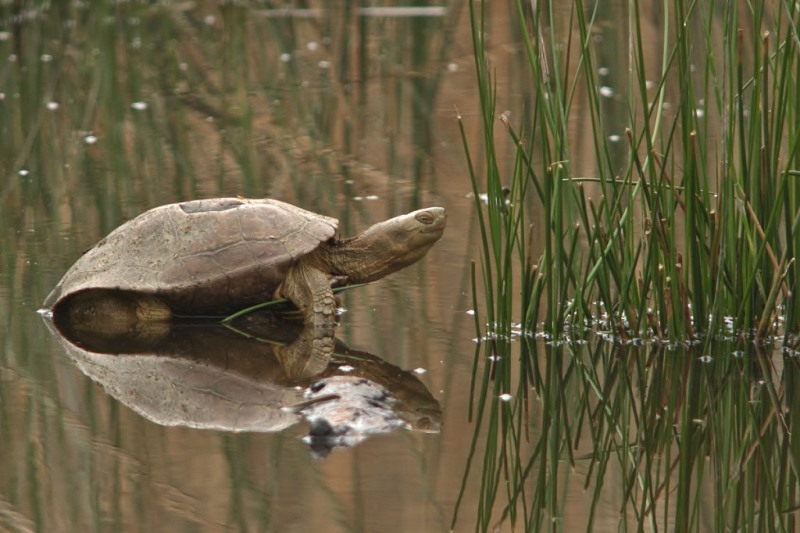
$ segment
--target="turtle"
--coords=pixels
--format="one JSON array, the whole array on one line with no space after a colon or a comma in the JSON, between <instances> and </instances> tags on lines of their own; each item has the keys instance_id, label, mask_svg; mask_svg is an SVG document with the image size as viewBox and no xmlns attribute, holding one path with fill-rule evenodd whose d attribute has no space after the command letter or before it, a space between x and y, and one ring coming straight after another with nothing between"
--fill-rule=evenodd
<instances>
[{"instance_id":1,"label":"turtle","mask_svg":"<svg viewBox=\"0 0 800 533\"><path fill-rule=\"evenodd\" d=\"M216 198L173 203L154 208L121 225L82 255L70 268L42 304L53 316L66 315L69 323L125 332L138 324L169 321L176 316L224 315L274 298L287 298L299 309L311 333L305 341L330 343L335 322L335 302L332 286L372 282L418 261L442 237L446 224L446 210L441 207L424 208L377 223L352 238L338 237L338 220L274 199Z\"/></svg>"}]
</instances>

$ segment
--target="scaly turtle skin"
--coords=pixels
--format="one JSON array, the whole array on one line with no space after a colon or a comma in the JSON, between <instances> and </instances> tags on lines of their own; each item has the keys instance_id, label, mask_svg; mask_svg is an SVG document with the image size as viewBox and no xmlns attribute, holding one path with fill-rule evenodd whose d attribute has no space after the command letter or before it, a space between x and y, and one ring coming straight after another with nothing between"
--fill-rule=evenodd
<instances>
[{"instance_id":1,"label":"scaly turtle skin","mask_svg":"<svg viewBox=\"0 0 800 533\"><path fill-rule=\"evenodd\" d=\"M435 207L419 210L373 225L361 234L348 239L337 239L338 221L277 200L224 198L170 204L152 209L117 228L76 261L43 303L54 315L66 314L70 323L113 330L128 330L141 323L167 321L174 315L221 315L278 297L288 298L299 308L312 333L304 342L331 344L334 321L335 302L330 284L354 284L374 281L418 261L442 235L447 222L444 208Z\"/></svg>"}]
</instances>

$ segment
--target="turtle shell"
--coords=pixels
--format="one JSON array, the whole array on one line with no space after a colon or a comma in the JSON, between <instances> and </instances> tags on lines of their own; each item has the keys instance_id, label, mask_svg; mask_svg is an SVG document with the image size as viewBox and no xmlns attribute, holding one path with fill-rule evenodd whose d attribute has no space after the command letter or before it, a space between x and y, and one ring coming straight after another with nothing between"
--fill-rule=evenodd
<instances>
[{"instance_id":1,"label":"turtle shell","mask_svg":"<svg viewBox=\"0 0 800 533\"><path fill-rule=\"evenodd\" d=\"M179 315L195 315L223 313L269 300L295 261L335 235L339 221L276 200L258 199L219 198L191 201L154 208L120 226L79 258L45 300L44 307L53 310L74 295L87 291L120 291L155 295Z\"/></svg>"}]
</instances>

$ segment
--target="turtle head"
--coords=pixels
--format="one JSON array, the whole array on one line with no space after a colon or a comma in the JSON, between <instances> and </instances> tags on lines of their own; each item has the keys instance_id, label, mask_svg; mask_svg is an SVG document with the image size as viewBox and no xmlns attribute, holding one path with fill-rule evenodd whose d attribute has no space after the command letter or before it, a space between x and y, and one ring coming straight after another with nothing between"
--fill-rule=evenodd
<instances>
[{"instance_id":1,"label":"turtle head","mask_svg":"<svg viewBox=\"0 0 800 533\"><path fill-rule=\"evenodd\" d=\"M441 207L430 207L392 218L374 225L355 237L340 242L339 250L334 261L339 263L330 265L341 274L348 277L348 283L363 283L377 280L389 274L411 265L423 257L432 246L442 237L446 224L446 210Z\"/></svg>"}]
</instances>

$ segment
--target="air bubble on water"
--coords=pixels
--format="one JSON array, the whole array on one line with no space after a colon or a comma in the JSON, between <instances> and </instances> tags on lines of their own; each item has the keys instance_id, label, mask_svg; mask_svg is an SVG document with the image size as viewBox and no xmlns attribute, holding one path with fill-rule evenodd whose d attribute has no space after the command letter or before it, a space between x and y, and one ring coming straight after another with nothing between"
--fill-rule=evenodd
<instances>
[{"instance_id":1,"label":"air bubble on water","mask_svg":"<svg viewBox=\"0 0 800 533\"><path fill-rule=\"evenodd\" d=\"M329 69L331 66L331 62L327 60L320 60L318 63L318 67L322 69Z\"/></svg>"},{"instance_id":2,"label":"air bubble on water","mask_svg":"<svg viewBox=\"0 0 800 533\"><path fill-rule=\"evenodd\" d=\"M309 41L306 45L306 49L310 51L314 51L318 50L319 46L319 44L315 41Z\"/></svg>"},{"instance_id":3,"label":"air bubble on water","mask_svg":"<svg viewBox=\"0 0 800 533\"><path fill-rule=\"evenodd\" d=\"M475 315L475 310L473 309L471 309L466 311L466 314L473 316Z\"/></svg>"},{"instance_id":4,"label":"air bubble on water","mask_svg":"<svg viewBox=\"0 0 800 533\"><path fill-rule=\"evenodd\" d=\"M617 134L612 134L608 136L608 140L613 143L619 142L621 140L621 136Z\"/></svg>"},{"instance_id":5,"label":"air bubble on water","mask_svg":"<svg viewBox=\"0 0 800 533\"><path fill-rule=\"evenodd\" d=\"M509 402L513 397L511 394L505 393L503 394L502 394L498 397L501 401L505 402Z\"/></svg>"},{"instance_id":6,"label":"air bubble on water","mask_svg":"<svg viewBox=\"0 0 800 533\"><path fill-rule=\"evenodd\" d=\"M710 363L713 359L712 357L708 355L705 355L698 358L700 362L705 363Z\"/></svg>"},{"instance_id":7,"label":"air bubble on water","mask_svg":"<svg viewBox=\"0 0 800 533\"><path fill-rule=\"evenodd\" d=\"M23 177L27 176L29 175L29 171L26 169L20 169L18 172L19 175Z\"/></svg>"},{"instance_id":8,"label":"air bubble on water","mask_svg":"<svg viewBox=\"0 0 800 533\"><path fill-rule=\"evenodd\" d=\"M142 111L147 109L148 108L148 104L146 102L142 101L136 101L138 102L134 102L131 104L131 108L138 111Z\"/></svg>"},{"instance_id":9,"label":"air bubble on water","mask_svg":"<svg viewBox=\"0 0 800 533\"><path fill-rule=\"evenodd\" d=\"M49 110L54 111L58 109L59 107L59 103L54 101L51 101L46 104L46 108Z\"/></svg>"},{"instance_id":10,"label":"air bubble on water","mask_svg":"<svg viewBox=\"0 0 800 533\"><path fill-rule=\"evenodd\" d=\"M423 368L419 367L415 369L414 368L413 372L418 375L422 375L427 373L427 370Z\"/></svg>"},{"instance_id":11,"label":"air bubble on water","mask_svg":"<svg viewBox=\"0 0 800 533\"><path fill-rule=\"evenodd\" d=\"M614 93L613 89L611 87L605 86L601 86L599 90L600 95L604 97L609 98L613 97Z\"/></svg>"},{"instance_id":12,"label":"air bubble on water","mask_svg":"<svg viewBox=\"0 0 800 533\"><path fill-rule=\"evenodd\" d=\"M455 72L459 71L459 67L457 63L452 62L447 65L447 70L452 73Z\"/></svg>"},{"instance_id":13,"label":"air bubble on water","mask_svg":"<svg viewBox=\"0 0 800 533\"><path fill-rule=\"evenodd\" d=\"M207 15L204 19L204 23L208 26L213 26L216 21L216 17L213 15Z\"/></svg>"},{"instance_id":14,"label":"air bubble on water","mask_svg":"<svg viewBox=\"0 0 800 533\"><path fill-rule=\"evenodd\" d=\"M40 60L45 63L51 62L53 58L53 56L45 53L40 56Z\"/></svg>"},{"instance_id":15,"label":"air bubble on water","mask_svg":"<svg viewBox=\"0 0 800 533\"><path fill-rule=\"evenodd\" d=\"M97 142L97 138L95 135L89 134L84 137L84 143L89 145L93 145Z\"/></svg>"},{"instance_id":16,"label":"air bubble on water","mask_svg":"<svg viewBox=\"0 0 800 533\"><path fill-rule=\"evenodd\" d=\"M285 52L281 54L280 53L279 59L281 62L286 63L290 61L291 59L291 54Z\"/></svg>"},{"instance_id":17,"label":"air bubble on water","mask_svg":"<svg viewBox=\"0 0 800 533\"><path fill-rule=\"evenodd\" d=\"M0 31L0 41L5 41L9 40L11 35L10 32L6 31Z\"/></svg>"},{"instance_id":18,"label":"air bubble on water","mask_svg":"<svg viewBox=\"0 0 800 533\"><path fill-rule=\"evenodd\" d=\"M354 371L355 369L353 366L349 365L342 365L338 367L338 371L339 370L342 372L348 373Z\"/></svg>"},{"instance_id":19,"label":"air bubble on water","mask_svg":"<svg viewBox=\"0 0 800 533\"><path fill-rule=\"evenodd\" d=\"M610 71L608 67L600 67L598 70L599 75L603 76L607 76L608 75Z\"/></svg>"},{"instance_id":20,"label":"air bubble on water","mask_svg":"<svg viewBox=\"0 0 800 533\"><path fill-rule=\"evenodd\" d=\"M656 85L654 81L650 80L646 80L645 83L645 84L646 89L653 89Z\"/></svg>"}]
</instances>

